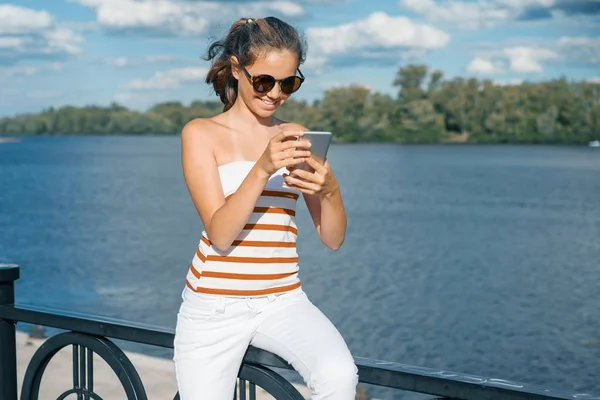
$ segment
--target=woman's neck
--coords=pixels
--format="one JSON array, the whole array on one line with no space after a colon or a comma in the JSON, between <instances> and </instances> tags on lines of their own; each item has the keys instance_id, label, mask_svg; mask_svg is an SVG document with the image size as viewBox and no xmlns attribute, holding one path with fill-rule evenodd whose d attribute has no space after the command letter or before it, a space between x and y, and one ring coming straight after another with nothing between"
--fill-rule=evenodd
<instances>
[{"instance_id":1,"label":"woman's neck","mask_svg":"<svg viewBox=\"0 0 600 400\"><path fill-rule=\"evenodd\" d=\"M270 127L274 125L274 120L273 116L262 118L253 113L244 103L241 99L237 98L239 99L233 105L227 112L231 117L235 117L236 120L240 122L246 126L250 126L258 128Z\"/></svg>"}]
</instances>

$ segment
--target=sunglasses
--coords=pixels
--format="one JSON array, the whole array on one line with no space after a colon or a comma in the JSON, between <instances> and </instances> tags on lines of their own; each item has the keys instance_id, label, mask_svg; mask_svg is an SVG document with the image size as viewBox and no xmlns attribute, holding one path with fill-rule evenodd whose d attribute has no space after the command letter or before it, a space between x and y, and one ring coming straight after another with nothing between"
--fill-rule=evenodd
<instances>
[{"instance_id":1,"label":"sunglasses","mask_svg":"<svg viewBox=\"0 0 600 400\"><path fill-rule=\"evenodd\" d=\"M286 78L278 80L273 77L274 76L264 74L256 76L252 76L243 65L242 68L245 74L251 82L255 91L262 94L270 92L274 87L276 83L279 83L282 92L289 95L297 91L300 87L305 79L301 71L298 69L300 76L290 76Z\"/></svg>"}]
</instances>

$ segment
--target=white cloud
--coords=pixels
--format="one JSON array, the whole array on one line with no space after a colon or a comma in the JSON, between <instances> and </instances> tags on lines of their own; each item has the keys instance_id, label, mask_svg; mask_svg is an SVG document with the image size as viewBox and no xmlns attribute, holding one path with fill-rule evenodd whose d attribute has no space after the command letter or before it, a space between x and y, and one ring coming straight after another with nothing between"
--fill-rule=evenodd
<instances>
[{"instance_id":1,"label":"white cloud","mask_svg":"<svg viewBox=\"0 0 600 400\"><path fill-rule=\"evenodd\" d=\"M362 60L392 60L396 63L400 58L442 48L449 43L450 37L446 32L429 25L416 23L405 17L392 17L382 12L377 12L372 14L365 19L332 27L312 27L307 29L307 37L311 54L309 58L311 66L318 66L330 61L338 59L351 60L358 62Z\"/></svg>"},{"instance_id":2,"label":"white cloud","mask_svg":"<svg viewBox=\"0 0 600 400\"><path fill-rule=\"evenodd\" d=\"M591 15L598 12L599 7L590 7L585 0L500 0L478 1L452 0L399 0L399 5L408 10L424 16L429 21L454 25L464 29L477 29L494 27L505 23L517 20L533 20L548 19L566 15L584 14L588 13Z\"/></svg>"},{"instance_id":3,"label":"white cloud","mask_svg":"<svg viewBox=\"0 0 600 400\"><path fill-rule=\"evenodd\" d=\"M70 1L75 2L85 6L92 7L98 7L107 4L114 3L116 4L122 1L120 0L72 0Z\"/></svg>"},{"instance_id":4,"label":"white cloud","mask_svg":"<svg viewBox=\"0 0 600 400\"><path fill-rule=\"evenodd\" d=\"M329 4L344 3L348 1L349 0L304 0L305 3L318 4Z\"/></svg>"},{"instance_id":5,"label":"white cloud","mask_svg":"<svg viewBox=\"0 0 600 400\"><path fill-rule=\"evenodd\" d=\"M31 76L35 75L39 72L39 68L34 66L20 66L18 67L0 68L0 77L26 76Z\"/></svg>"},{"instance_id":6,"label":"white cloud","mask_svg":"<svg viewBox=\"0 0 600 400\"><path fill-rule=\"evenodd\" d=\"M467 67L467 72L479 74L500 74L510 72L528 74L539 73L543 72L543 64L548 61L555 61L561 58L557 52L548 48L528 46L514 46L492 51L474 58Z\"/></svg>"},{"instance_id":7,"label":"white cloud","mask_svg":"<svg viewBox=\"0 0 600 400\"><path fill-rule=\"evenodd\" d=\"M557 44L558 50L564 58L572 62L586 64L600 64L600 37L590 38L592 37L561 37Z\"/></svg>"},{"instance_id":8,"label":"white cloud","mask_svg":"<svg viewBox=\"0 0 600 400\"><path fill-rule=\"evenodd\" d=\"M49 51L51 53L62 53L75 54L80 52L79 45L82 40L81 37L69 29L60 27L56 27L48 31L44 34L45 44L45 51Z\"/></svg>"},{"instance_id":9,"label":"white cloud","mask_svg":"<svg viewBox=\"0 0 600 400\"><path fill-rule=\"evenodd\" d=\"M146 79L139 79L129 82L126 86L127 89L134 90L163 90L180 88L184 83L199 82L204 80L208 71L208 68L188 67L156 72L153 77Z\"/></svg>"},{"instance_id":10,"label":"white cloud","mask_svg":"<svg viewBox=\"0 0 600 400\"><path fill-rule=\"evenodd\" d=\"M122 57L117 57L117 58L111 61L109 61L109 63L117 67L125 67L129 65L130 63L129 59L127 57L121 56Z\"/></svg>"},{"instance_id":11,"label":"white cloud","mask_svg":"<svg viewBox=\"0 0 600 400\"><path fill-rule=\"evenodd\" d=\"M507 57L509 61L509 68L512 72L523 73L538 73L543 71L542 62L546 61L559 59L560 57L555 51L548 49L533 47L519 46L521 47L513 47L504 49L504 53Z\"/></svg>"},{"instance_id":12,"label":"white cloud","mask_svg":"<svg viewBox=\"0 0 600 400\"><path fill-rule=\"evenodd\" d=\"M153 1L121 0L72 0L89 7L95 8L97 21L102 27L114 31L133 31L153 35L176 36L197 36L205 33L210 26L214 26L217 21L229 20L233 21L242 15L261 17L273 14L289 17L295 17L304 15L303 7L291 1L258 1L235 3L225 5L216 1L201 1L167 0Z\"/></svg>"},{"instance_id":13,"label":"white cloud","mask_svg":"<svg viewBox=\"0 0 600 400\"><path fill-rule=\"evenodd\" d=\"M26 38L20 37L0 37L0 49L17 49L23 46L26 42Z\"/></svg>"},{"instance_id":14,"label":"white cloud","mask_svg":"<svg viewBox=\"0 0 600 400\"><path fill-rule=\"evenodd\" d=\"M490 60L479 57L476 57L471 61L467 67L467 72L475 74L480 74L484 75L489 74L494 74L501 73L502 71L501 67L495 64Z\"/></svg>"},{"instance_id":15,"label":"white cloud","mask_svg":"<svg viewBox=\"0 0 600 400\"><path fill-rule=\"evenodd\" d=\"M39 66L29 65L19 65L8 67L0 67L0 78L12 77L21 76L33 76L45 72L54 72L62 70L63 66L61 63L51 63L51 64Z\"/></svg>"},{"instance_id":16,"label":"white cloud","mask_svg":"<svg viewBox=\"0 0 600 400\"><path fill-rule=\"evenodd\" d=\"M271 2L264 2L250 3L252 8L247 10L253 15L258 14L263 14L262 8L268 5L271 10L285 16L292 17L302 16L304 14L304 10L301 6L290 1L275 1Z\"/></svg>"},{"instance_id":17,"label":"white cloud","mask_svg":"<svg viewBox=\"0 0 600 400\"><path fill-rule=\"evenodd\" d=\"M80 52L79 46L82 40L80 36L71 30L58 24L48 12L7 4L0 4L0 57L9 60L17 60L21 58L34 57L62 56L76 54Z\"/></svg>"},{"instance_id":18,"label":"white cloud","mask_svg":"<svg viewBox=\"0 0 600 400\"><path fill-rule=\"evenodd\" d=\"M39 11L27 8L16 6L9 4L0 4L0 34L20 34L46 30L53 27L53 19L51 15L45 11Z\"/></svg>"},{"instance_id":19,"label":"white cloud","mask_svg":"<svg viewBox=\"0 0 600 400\"><path fill-rule=\"evenodd\" d=\"M121 56L114 58L102 60L104 63L118 68L137 67L160 64L172 64L180 62L185 62L187 63L198 60L187 57L176 55L172 55L166 54L162 55L153 55L138 57L133 57Z\"/></svg>"},{"instance_id":20,"label":"white cloud","mask_svg":"<svg viewBox=\"0 0 600 400\"><path fill-rule=\"evenodd\" d=\"M183 96L181 89L184 89L187 85L199 83L203 82L209 69L198 67L185 67L155 72L153 76L145 79L139 79L133 80L123 86L121 91L117 92L112 96L112 100L131 109L142 110L164 101L181 101Z\"/></svg>"},{"instance_id":21,"label":"white cloud","mask_svg":"<svg viewBox=\"0 0 600 400\"><path fill-rule=\"evenodd\" d=\"M113 2L101 4L97 9L97 20L102 26L118 30L131 28L158 31L165 33L171 33L177 35L196 35L202 33L205 29L207 25L207 20L201 17L183 5L170 2L149 3L151 2L142 3L125 0L119 3L113 3ZM199 7L198 10L202 9L202 13L213 11L206 7Z\"/></svg>"},{"instance_id":22,"label":"white cloud","mask_svg":"<svg viewBox=\"0 0 600 400\"><path fill-rule=\"evenodd\" d=\"M489 50L479 52L467 66L467 72L478 74L499 74L509 72L532 74L543 72L545 65L550 62L568 64L576 64L584 66L597 66L600 62L600 38L584 37L562 37L553 43L520 45L506 46L502 48L493 48Z\"/></svg>"},{"instance_id":23,"label":"white cloud","mask_svg":"<svg viewBox=\"0 0 600 400\"><path fill-rule=\"evenodd\" d=\"M595 83L600 84L600 76L596 76L594 77L590 78L586 81L590 83Z\"/></svg>"},{"instance_id":24,"label":"white cloud","mask_svg":"<svg viewBox=\"0 0 600 400\"><path fill-rule=\"evenodd\" d=\"M487 2L466 3L462 1L450 1L442 3L437 3L433 0L400 0L400 5L404 8L416 13L421 14L428 20L433 22L455 24L462 28L469 29L475 29L483 27L489 27L508 20L511 18L510 10L499 8L496 4Z\"/></svg>"}]
</instances>

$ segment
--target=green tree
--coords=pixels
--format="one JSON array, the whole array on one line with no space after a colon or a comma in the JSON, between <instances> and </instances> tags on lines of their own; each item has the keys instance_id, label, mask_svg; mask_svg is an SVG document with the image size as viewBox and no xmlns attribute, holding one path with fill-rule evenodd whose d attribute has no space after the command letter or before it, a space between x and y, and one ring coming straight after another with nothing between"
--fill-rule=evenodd
<instances>
[{"instance_id":1,"label":"green tree","mask_svg":"<svg viewBox=\"0 0 600 400\"><path fill-rule=\"evenodd\" d=\"M315 130L332 130L336 141L356 142L377 141L412 143L425 143L462 140L473 142L506 143L581 143L600 138L600 84L589 82L571 82L564 78L540 82L500 86L491 81L457 77L447 80L440 70L430 71L426 65L407 65L399 68L391 85L396 90L397 96L376 92L364 86L353 85L333 88L326 91L323 97L312 102L290 99L276 113L283 120L297 122ZM187 122L195 118L210 117L222 111L222 103L214 101L194 101L188 106L178 102L159 103L143 112L131 110L114 102L105 107L95 106L49 108L38 113L0 118L0 134L37 135L99 134L114 135L146 134L177 135Z\"/></svg>"}]
</instances>

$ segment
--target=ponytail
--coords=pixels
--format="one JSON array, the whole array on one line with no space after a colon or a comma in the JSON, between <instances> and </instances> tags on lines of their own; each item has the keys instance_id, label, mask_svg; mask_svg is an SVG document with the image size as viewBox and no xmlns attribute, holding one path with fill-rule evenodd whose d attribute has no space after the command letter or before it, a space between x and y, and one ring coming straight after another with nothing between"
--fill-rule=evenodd
<instances>
[{"instance_id":1,"label":"ponytail","mask_svg":"<svg viewBox=\"0 0 600 400\"><path fill-rule=\"evenodd\" d=\"M224 105L224 111L227 111L233 104L237 97L237 82L233 75L229 57L226 57L226 52L224 52L214 60L212 65L206 76L206 83L212 84L215 93L219 96L221 101ZM210 59L214 58L216 53L223 51L223 45L219 40L210 46L208 53L208 58Z\"/></svg>"},{"instance_id":2,"label":"ponytail","mask_svg":"<svg viewBox=\"0 0 600 400\"><path fill-rule=\"evenodd\" d=\"M224 106L223 112L231 108L237 98L237 81L232 73L231 58L233 54L232 49L231 42L236 40L241 26L246 22L245 19L240 19L232 25L226 38L222 40L217 40L210 45L207 52L206 60L213 60L212 65L206 76L206 83L212 85L215 92L219 97Z\"/></svg>"}]
</instances>

